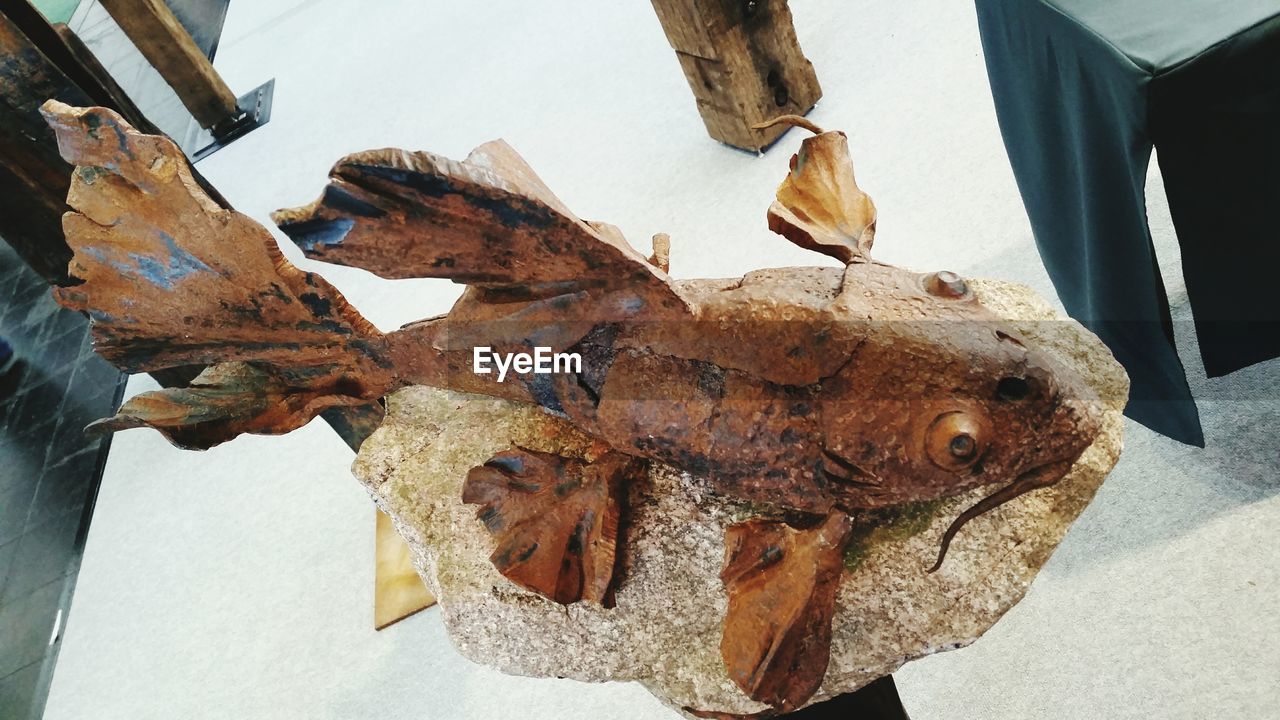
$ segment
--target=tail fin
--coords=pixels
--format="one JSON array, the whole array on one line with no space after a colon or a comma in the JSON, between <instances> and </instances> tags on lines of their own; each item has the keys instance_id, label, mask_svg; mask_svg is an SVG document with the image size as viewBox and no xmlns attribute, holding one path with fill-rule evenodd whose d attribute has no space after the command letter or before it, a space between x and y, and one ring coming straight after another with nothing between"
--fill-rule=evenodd
<instances>
[{"instance_id":1,"label":"tail fin","mask_svg":"<svg viewBox=\"0 0 1280 720\"><path fill-rule=\"evenodd\" d=\"M186 365L219 365L220 370L207 371L200 390L171 391L107 427L140 424L172 428L217 416L225 418L224 429L203 439L198 433L185 444L208 447L240 432L282 432L305 423L325 407L377 400L393 382L384 336L347 304L341 294L319 276L298 269L284 259L269 232L249 218L220 206L195 182L185 157L169 138L140 134L112 110L74 108L51 100L41 109L56 135L63 158L76 166L68 201L73 211L64 215L64 230L74 254L69 271L79 284L54 290L60 305L89 314L97 352L127 372L151 371ZM288 413L260 406L259 392L291 406ZM245 370L241 363L253 363L257 369Z\"/></svg>"}]
</instances>

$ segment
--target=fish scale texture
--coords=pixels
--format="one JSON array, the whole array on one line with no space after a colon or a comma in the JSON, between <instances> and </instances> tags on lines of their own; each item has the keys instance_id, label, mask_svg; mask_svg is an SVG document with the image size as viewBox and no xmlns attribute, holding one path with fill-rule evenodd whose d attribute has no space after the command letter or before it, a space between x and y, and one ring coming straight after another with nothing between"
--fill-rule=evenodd
<instances>
[{"instance_id":1,"label":"fish scale texture","mask_svg":"<svg viewBox=\"0 0 1280 720\"><path fill-rule=\"evenodd\" d=\"M715 495L704 480L655 464L646 481L630 487L622 547L626 569L612 610L582 602L565 608L511 584L488 561L495 543L460 494L468 470L513 444L573 456L588 454L591 441L567 424L527 405L413 386L388 397L387 421L363 446L352 469L409 543L419 572L440 601L445 626L454 644L468 658L513 674L571 678L586 681L637 681L673 708L748 714L767 709L746 697L728 677L718 649L728 600L720 581L725 527L756 515L757 509ZM1023 286L977 279L970 282L982 303L1012 324L1031 345L1056 356L1090 383L1106 408L1100 436L1058 485L1028 494L969 523L958 536L942 569L928 575L941 535L954 517L992 490L990 486L939 502L905 508L882 524L856 527L838 594L830 666L813 703L850 692L916 658L971 644L1023 597L1035 577L1117 461L1122 447L1122 412L1128 393L1127 377L1106 348L1077 323L1058 316L1045 301Z\"/></svg>"}]
</instances>

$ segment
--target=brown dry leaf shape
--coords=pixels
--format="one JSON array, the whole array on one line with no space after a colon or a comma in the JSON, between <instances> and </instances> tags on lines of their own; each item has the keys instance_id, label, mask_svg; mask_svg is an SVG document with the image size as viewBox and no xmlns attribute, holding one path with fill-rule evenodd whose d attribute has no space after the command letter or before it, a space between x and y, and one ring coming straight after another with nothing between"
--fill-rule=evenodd
<instances>
[{"instance_id":1,"label":"brown dry leaf shape","mask_svg":"<svg viewBox=\"0 0 1280 720\"><path fill-rule=\"evenodd\" d=\"M193 180L185 157L169 138L139 134L114 112L101 108L78 109L50 101L43 111L56 132L63 157L78 166L67 202L75 210L64 217L64 231L75 254L69 270L82 284L57 291L62 305L91 314L97 352L123 369L132 372L234 361L263 361L295 366L333 364L354 366L379 381L383 335L349 306L338 291L317 275L299 270L284 259L269 232L250 218L216 205Z\"/></svg>"},{"instance_id":2,"label":"brown dry leaf shape","mask_svg":"<svg viewBox=\"0 0 1280 720\"><path fill-rule=\"evenodd\" d=\"M791 158L791 172L777 190L776 200L768 210L769 228L801 247L834 257L846 264L867 259L874 241L876 210L871 198L857 187L846 134L838 131L829 131L804 139L799 152Z\"/></svg>"},{"instance_id":3,"label":"brown dry leaf shape","mask_svg":"<svg viewBox=\"0 0 1280 720\"><path fill-rule=\"evenodd\" d=\"M79 284L54 290L59 304L90 315L96 352L128 373L191 365L216 365L188 388L152 393L130 402L119 416L100 425L108 430L150 424L184 447L209 447L242 432L282 433L300 426L327 406L363 404L380 397L393 383L383 335L349 306L340 293L318 275L300 270L284 259L270 233L248 217L217 205L195 182L185 156L169 138L140 134L113 111L101 108L80 109L49 100L42 110L56 133L62 157L77 166L67 202L73 210L64 216L64 232L75 254L68 270Z\"/></svg>"},{"instance_id":4,"label":"brown dry leaf shape","mask_svg":"<svg viewBox=\"0 0 1280 720\"><path fill-rule=\"evenodd\" d=\"M619 499L624 483L640 475L644 463L616 452L607 454L590 463L514 447L471 470L464 486L463 502L482 505L477 515L499 542L490 560L505 577L521 586L564 605L587 599L611 607L620 512Z\"/></svg>"},{"instance_id":5,"label":"brown dry leaf shape","mask_svg":"<svg viewBox=\"0 0 1280 720\"><path fill-rule=\"evenodd\" d=\"M753 520L731 526L726 532L726 561L721 577L730 598L720 650L731 679L752 699L771 705L779 712L789 712L804 704L820 686L828 664L836 593L843 570L843 551L853 527L849 516L836 511L816 528L799 530L777 521Z\"/></svg>"},{"instance_id":6,"label":"brown dry leaf shape","mask_svg":"<svg viewBox=\"0 0 1280 720\"><path fill-rule=\"evenodd\" d=\"M594 306L592 314L597 321L612 319L607 315L631 316L640 310L684 312L684 302L670 287L665 273L649 264L611 225L583 221L571 213L512 148L501 140L480 145L461 163L432 153L385 149L357 153L343 158L330 170L330 180L321 197L310 205L276 212L272 218L311 259L359 267L386 278L447 278L489 291L493 298L505 301L551 297L586 291L594 296L606 292L626 294L613 302L623 310L612 314Z\"/></svg>"},{"instance_id":7,"label":"brown dry leaf shape","mask_svg":"<svg viewBox=\"0 0 1280 720\"><path fill-rule=\"evenodd\" d=\"M368 401L347 394L342 373L331 368L317 368L284 370L235 362L208 367L186 387L143 393L125 401L116 416L90 424L90 429L110 432L144 426L154 428L177 446L189 449L205 449L232 439L241 433L282 434L303 426L328 407L364 403Z\"/></svg>"}]
</instances>

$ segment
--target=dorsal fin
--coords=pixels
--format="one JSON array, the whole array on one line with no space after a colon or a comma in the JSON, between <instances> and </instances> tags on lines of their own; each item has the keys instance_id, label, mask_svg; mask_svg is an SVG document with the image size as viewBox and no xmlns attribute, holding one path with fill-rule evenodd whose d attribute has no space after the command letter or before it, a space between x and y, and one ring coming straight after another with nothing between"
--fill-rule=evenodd
<instances>
[{"instance_id":1,"label":"dorsal fin","mask_svg":"<svg viewBox=\"0 0 1280 720\"><path fill-rule=\"evenodd\" d=\"M585 291L595 295L620 293L635 297L637 307L655 304L673 309L685 307L662 271L652 266L618 234L587 223L572 214L513 149L500 140L479 147L460 163L431 153L389 149L357 153L336 163L322 197L307 207L278 211L272 218L310 258L363 268L385 278L442 277L500 294L536 298Z\"/></svg>"},{"instance_id":2,"label":"dorsal fin","mask_svg":"<svg viewBox=\"0 0 1280 720\"><path fill-rule=\"evenodd\" d=\"M783 116L757 127L761 129L781 122L802 127L816 133L803 141L800 150L791 159L789 175L778 188L775 201L769 209L768 218L770 229L802 247L831 256L847 264L868 260L874 237L876 222L876 210L871 198L857 187L846 135L838 131L827 132L800 116Z\"/></svg>"}]
</instances>

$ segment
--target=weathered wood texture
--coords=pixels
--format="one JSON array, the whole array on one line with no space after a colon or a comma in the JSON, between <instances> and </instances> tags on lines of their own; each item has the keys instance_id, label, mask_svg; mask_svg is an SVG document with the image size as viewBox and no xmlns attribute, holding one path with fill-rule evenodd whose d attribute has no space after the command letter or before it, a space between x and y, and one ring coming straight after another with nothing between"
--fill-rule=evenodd
<instances>
[{"instance_id":1,"label":"weathered wood texture","mask_svg":"<svg viewBox=\"0 0 1280 720\"><path fill-rule=\"evenodd\" d=\"M161 0L100 0L103 6L170 86L203 128L209 129L239 114L236 96L215 70L210 62L172 12Z\"/></svg>"},{"instance_id":2,"label":"weathered wood texture","mask_svg":"<svg viewBox=\"0 0 1280 720\"><path fill-rule=\"evenodd\" d=\"M56 67L32 42L7 15L0 15L0 93L5 99L0 105L0 234L31 267L49 282L65 283L72 253L62 236L61 221L72 168L59 157L55 136L39 113L40 104L52 97L74 105L89 102L89 96Z\"/></svg>"},{"instance_id":3,"label":"weathered wood texture","mask_svg":"<svg viewBox=\"0 0 1280 720\"><path fill-rule=\"evenodd\" d=\"M799 47L787 0L651 0L695 97L710 136L727 144L756 152L769 146L789 128L782 126L754 130L753 126L781 115L808 113L822 95L814 69Z\"/></svg>"},{"instance_id":4,"label":"weathered wood texture","mask_svg":"<svg viewBox=\"0 0 1280 720\"><path fill-rule=\"evenodd\" d=\"M51 27L68 51L68 59L72 67L82 70L85 80L77 82L83 87L89 85L91 94L96 90L100 90L108 102L105 106L117 109L124 117L137 120L141 123L140 128L148 128L146 132L160 134L160 130L149 121L123 88L117 82L80 38L66 24L58 24Z\"/></svg>"},{"instance_id":5,"label":"weathered wood texture","mask_svg":"<svg viewBox=\"0 0 1280 720\"><path fill-rule=\"evenodd\" d=\"M0 11L50 63L99 105L118 109L127 117L138 122L135 126L147 133L158 133L157 129L137 112L132 102L120 102L127 99L88 50L64 24L53 25L27 0L0 0Z\"/></svg>"}]
</instances>

